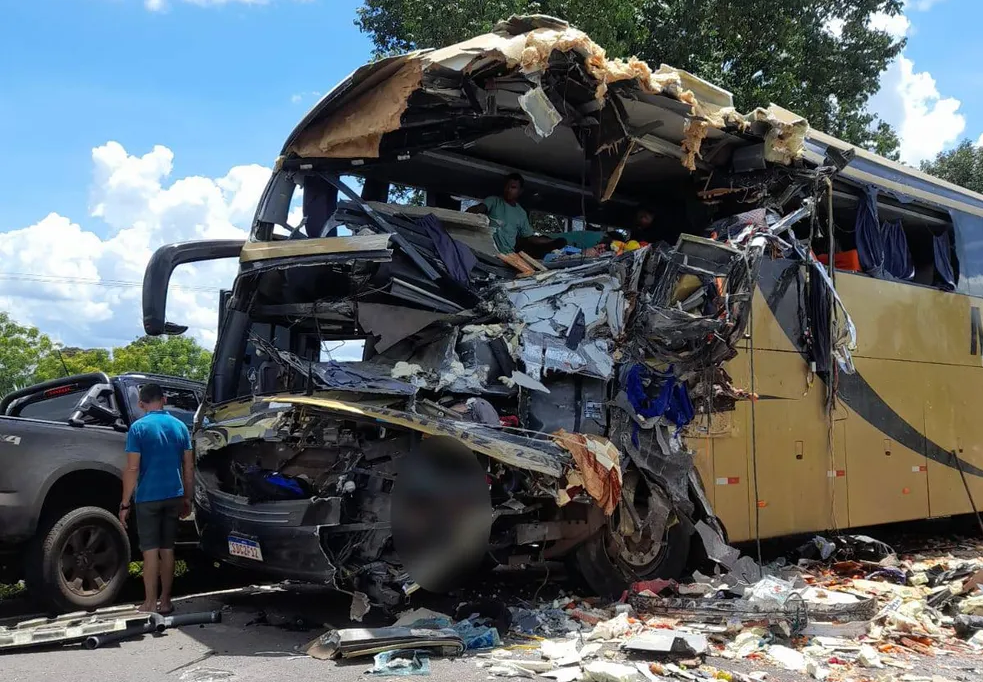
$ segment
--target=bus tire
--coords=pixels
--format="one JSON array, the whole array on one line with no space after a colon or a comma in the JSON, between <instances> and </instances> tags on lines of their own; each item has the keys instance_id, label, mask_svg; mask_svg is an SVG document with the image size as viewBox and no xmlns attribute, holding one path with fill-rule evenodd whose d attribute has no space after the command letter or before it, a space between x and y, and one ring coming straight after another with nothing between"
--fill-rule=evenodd
<instances>
[{"instance_id":1,"label":"bus tire","mask_svg":"<svg viewBox=\"0 0 983 682\"><path fill-rule=\"evenodd\" d=\"M609 540L607 528L576 548L573 555L574 566L586 585L599 596L612 599L618 599L633 582L655 579L678 579L686 570L690 557L691 534L685 524L677 522L668 529L664 549L653 561L643 567L631 567L622 561L609 555L608 546Z\"/></svg>"}]
</instances>

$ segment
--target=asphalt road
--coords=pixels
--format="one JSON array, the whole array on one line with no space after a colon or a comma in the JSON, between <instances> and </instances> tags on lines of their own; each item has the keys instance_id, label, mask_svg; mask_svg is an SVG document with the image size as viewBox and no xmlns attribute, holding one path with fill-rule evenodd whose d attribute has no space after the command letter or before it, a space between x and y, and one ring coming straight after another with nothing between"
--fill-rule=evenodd
<instances>
[{"instance_id":1,"label":"asphalt road","mask_svg":"<svg viewBox=\"0 0 983 682\"><path fill-rule=\"evenodd\" d=\"M255 587L175 599L176 613L223 610L223 623L168 631L88 651L77 645L3 655L0 659L0 678L5 682L40 682L56 678L76 682L104 682L115 679L131 682L320 682L346 682L397 679L364 675L372 663L369 658L351 662L320 661L301 653L303 646L330 627L351 627L348 597L315 586ZM934 674L948 680L978 680L977 659L949 656L934 658L912 657L913 670L865 670L870 679L891 679L905 673L931 680ZM488 672L476 665L476 656L468 655L453 659L431 658L430 682L477 682L489 679ZM710 657L706 662L724 670L745 672L766 671L770 682L789 682L811 679L761 661L731 661ZM386 625L390 622L382 615L370 612L363 626ZM516 652L516 656L537 658L537 652ZM413 606L447 607L432 601ZM22 616L0 620L0 625L21 620ZM0 605L0 617L5 615L11 605Z\"/></svg>"},{"instance_id":2,"label":"asphalt road","mask_svg":"<svg viewBox=\"0 0 983 682\"><path fill-rule=\"evenodd\" d=\"M345 626L348 622L348 598L318 588L262 589L245 589L206 596L186 597L175 600L176 613L223 610L223 623L171 630L160 635L143 637L91 651L74 646L9 654L0 659L0 677L6 682L38 682L49 679L71 680L75 682L103 682L114 679L136 682L207 682L225 680L240 682L280 680L322 682L329 675L333 681L356 680L372 661L346 665L316 660L298 652L299 648L332 625ZM470 668L480 680L476 666L461 666L459 662L436 660L433 665L436 679L443 677L442 671L447 670L447 680L464 680L461 673ZM265 620L280 623L307 619L308 629L298 631L262 623L264 613ZM451 667L461 668L451 673Z\"/></svg>"},{"instance_id":3,"label":"asphalt road","mask_svg":"<svg viewBox=\"0 0 983 682\"><path fill-rule=\"evenodd\" d=\"M54 679L76 682L104 682L115 679L131 682L302 682L371 682L397 678L370 677L363 674L371 665L371 658L349 663L316 660L300 652L304 645L331 627L353 627L349 617L350 597L311 585L248 587L176 598L177 613L223 610L222 624L172 630L156 636L147 636L91 651L74 646L4 655L0 658L1 682L39 682ZM559 575L525 573L497 579L484 576L470 590L469 597L503 598L511 605L520 599L551 598L572 586L558 582ZM943 679L965 681L979 680L979 658L941 654L934 658L915 656L905 659L914 669L857 670L853 675L866 672L865 679L896 679L905 674L930 680L935 674ZM489 679L487 671L477 667L475 657L467 655L456 659L431 658L431 674L427 682L476 682ZM724 670L745 672L768 671L768 682L791 682L808 678L762 661L732 661L711 657L706 662ZM175 586L178 592L231 586L242 577L216 577L179 578ZM26 618L32 609L26 600L0 601L0 625L10 625ZM425 606L451 615L460 597L437 598L429 595L414 595L413 607ZM362 624L367 627L389 625L392 621L373 609ZM140 600L139 581L129 584L126 599ZM946 534L934 532L935 543ZM537 656L535 651L518 655Z\"/></svg>"}]
</instances>

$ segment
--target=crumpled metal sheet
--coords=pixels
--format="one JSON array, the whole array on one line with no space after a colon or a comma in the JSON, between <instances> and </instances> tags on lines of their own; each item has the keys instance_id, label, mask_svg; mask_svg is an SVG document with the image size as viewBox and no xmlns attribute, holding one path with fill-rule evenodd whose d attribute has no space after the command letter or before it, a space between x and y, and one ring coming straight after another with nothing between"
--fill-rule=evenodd
<instances>
[{"instance_id":1,"label":"crumpled metal sheet","mask_svg":"<svg viewBox=\"0 0 983 682\"><path fill-rule=\"evenodd\" d=\"M745 130L749 120L763 123L767 159L787 165L802 155L807 122L788 122L759 109L745 118L733 110L731 94L688 73L662 64L657 70L637 58L609 59L604 49L583 32L551 17L516 16L496 26L494 31L441 49L420 51L360 68L350 79L359 85L331 95L300 125L284 151L301 157L378 158L383 135L398 130L412 93L425 87L432 73L444 73L448 70L466 74L479 67L486 73L494 63L528 76L548 71L553 53L578 55L591 81L596 101L609 103L616 100L609 93L610 84L632 81L640 92L650 95L662 95L691 106L691 119L683 145L683 164L692 170L707 128L737 127ZM524 108L539 136L550 135L558 113L545 95L540 97L534 87L526 96ZM612 159L604 194L610 196L632 144L624 135Z\"/></svg>"},{"instance_id":2,"label":"crumpled metal sheet","mask_svg":"<svg viewBox=\"0 0 983 682\"><path fill-rule=\"evenodd\" d=\"M379 337L375 347L376 353L383 353L397 343L436 322L447 319L448 315L399 306L363 302L358 304L358 322L363 329Z\"/></svg>"},{"instance_id":3,"label":"crumpled metal sheet","mask_svg":"<svg viewBox=\"0 0 983 682\"><path fill-rule=\"evenodd\" d=\"M406 411L311 397L279 396L265 399L271 403L313 407L337 414L357 416L435 436L448 436L460 441L473 450L518 468L534 471L558 478L570 460L569 455L553 443L503 432L469 422L430 417Z\"/></svg>"},{"instance_id":4,"label":"crumpled metal sheet","mask_svg":"<svg viewBox=\"0 0 983 682\"><path fill-rule=\"evenodd\" d=\"M623 334L628 314L628 301L623 291L618 271L611 262L598 261L585 268L581 267L554 271L532 278L515 280L503 285L514 316L526 326L520 337L521 355L528 375L537 381L547 372L560 372L568 374L580 374L607 379L613 376L614 364L612 353L614 340ZM582 338L574 339L573 328L582 322Z\"/></svg>"},{"instance_id":5,"label":"crumpled metal sheet","mask_svg":"<svg viewBox=\"0 0 983 682\"><path fill-rule=\"evenodd\" d=\"M582 342L576 349L568 348L563 338L527 331L521 335L521 357L526 367L526 373L537 381L547 372L562 372L568 374L582 374L607 379L613 377L614 363L608 341L603 339Z\"/></svg>"}]
</instances>

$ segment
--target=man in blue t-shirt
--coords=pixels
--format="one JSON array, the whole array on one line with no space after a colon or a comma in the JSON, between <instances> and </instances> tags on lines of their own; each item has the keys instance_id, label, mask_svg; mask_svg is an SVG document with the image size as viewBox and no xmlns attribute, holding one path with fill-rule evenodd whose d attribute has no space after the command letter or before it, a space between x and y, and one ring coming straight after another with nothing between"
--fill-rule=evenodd
<instances>
[{"instance_id":1,"label":"man in blue t-shirt","mask_svg":"<svg viewBox=\"0 0 983 682\"><path fill-rule=\"evenodd\" d=\"M147 383L139 389L139 407L147 413L131 425L126 442L127 464L123 474L123 495L119 513L120 522L126 527L132 499L135 503L138 536L143 558L143 577L145 588L145 600L138 610L165 614L172 613L171 592L174 574L174 545L179 517L190 515L193 486L193 462L189 430L181 421L164 411L165 400L161 386ZM160 583L160 599L158 608L158 579Z\"/></svg>"}]
</instances>

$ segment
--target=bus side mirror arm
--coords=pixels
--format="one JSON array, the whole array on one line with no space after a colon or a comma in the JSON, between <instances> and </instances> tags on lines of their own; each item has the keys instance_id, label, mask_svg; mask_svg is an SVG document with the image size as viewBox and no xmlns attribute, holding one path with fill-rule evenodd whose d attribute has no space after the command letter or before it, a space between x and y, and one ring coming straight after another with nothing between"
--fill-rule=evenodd
<instances>
[{"instance_id":1,"label":"bus side mirror arm","mask_svg":"<svg viewBox=\"0 0 983 682\"><path fill-rule=\"evenodd\" d=\"M244 240L209 240L179 243L162 246L153 254L146 268L143 284L142 297L144 328L146 333L151 336L183 334L189 328L186 326L166 321L166 304L170 277L175 268L183 264L227 258L237 258L245 242Z\"/></svg>"}]
</instances>

